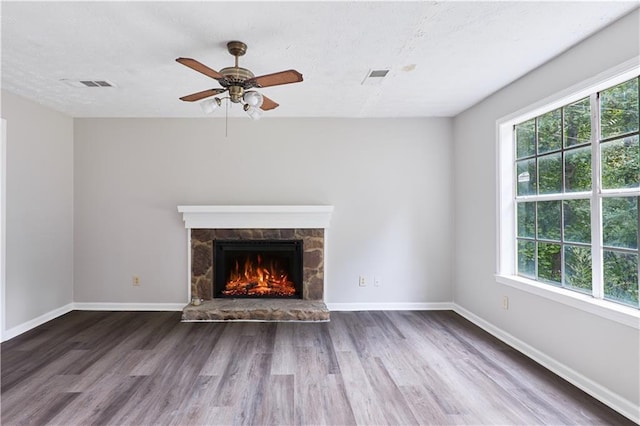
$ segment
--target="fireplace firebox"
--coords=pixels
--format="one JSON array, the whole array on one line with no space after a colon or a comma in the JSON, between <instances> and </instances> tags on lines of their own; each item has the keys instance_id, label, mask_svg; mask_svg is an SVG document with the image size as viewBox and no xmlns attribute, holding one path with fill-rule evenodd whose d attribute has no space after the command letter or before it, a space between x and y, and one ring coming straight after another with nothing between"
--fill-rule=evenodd
<instances>
[{"instance_id":1,"label":"fireplace firebox","mask_svg":"<svg viewBox=\"0 0 640 426\"><path fill-rule=\"evenodd\" d=\"M214 269L213 298L302 298L303 261L303 240L213 240L213 263Z\"/></svg>"}]
</instances>

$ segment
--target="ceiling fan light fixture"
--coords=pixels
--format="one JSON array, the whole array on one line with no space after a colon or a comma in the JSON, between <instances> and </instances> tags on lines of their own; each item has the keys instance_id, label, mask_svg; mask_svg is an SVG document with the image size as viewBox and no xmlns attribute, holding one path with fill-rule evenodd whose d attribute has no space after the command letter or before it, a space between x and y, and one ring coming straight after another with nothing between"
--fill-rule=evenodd
<instances>
[{"instance_id":1,"label":"ceiling fan light fixture","mask_svg":"<svg viewBox=\"0 0 640 426\"><path fill-rule=\"evenodd\" d=\"M204 101L200 103L200 105L202 109L205 114L210 114L214 112L215 110L221 106L221 100L218 98L212 98L214 99L209 99Z\"/></svg>"},{"instance_id":2,"label":"ceiling fan light fixture","mask_svg":"<svg viewBox=\"0 0 640 426\"><path fill-rule=\"evenodd\" d=\"M264 99L262 94L256 91L248 91L244 93L243 98L244 102L252 107L254 107L258 108L262 106Z\"/></svg>"},{"instance_id":3,"label":"ceiling fan light fixture","mask_svg":"<svg viewBox=\"0 0 640 426\"><path fill-rule=\"evenodd\" d=\"M227 49L231 55L235 57L234 66L222 68L219 72L192 58L182 57L176 58L176 62L215 80L220 84L221 88L214 88L190 94L179 98L181 100L187 102L193 102L228 92L228 96L222 97L233 103L239 103L244 105L244 109L252 119L259 119L263 111L271 110L276 108L280 105L259 92L249 89L256 88L263 88L301 82L303 78L302 74L292 69L256 76L249 70L238 66L238 58L246 53L247 47L245 43L236 40L227 43ZM213 101L203 102L201 106L204 112L208 114L214 111L220 104L220 100L216 99Z\"/></svg>"},{"instance_id":4,"label":"ceiling fan light fixture","mask_svg":"<svg viewBox=\"0 0 640 426\"><path fill-rule=\"evenodd\" d=\"M248 104L245 104L243 108L248 115L252 120L258 120L261 118L262 114L262 110L253 106L252 106L247 103Z\"/></svg>"}]
</instances>

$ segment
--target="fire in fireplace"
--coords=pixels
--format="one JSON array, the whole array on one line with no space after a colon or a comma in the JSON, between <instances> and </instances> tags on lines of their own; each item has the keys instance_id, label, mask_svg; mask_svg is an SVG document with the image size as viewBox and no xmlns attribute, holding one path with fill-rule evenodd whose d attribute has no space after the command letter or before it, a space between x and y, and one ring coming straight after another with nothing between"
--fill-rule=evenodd
<instances>
[{"instance_id":1,"label":"fire in fireplace","mask_svg":"<svg viewBox=\"0 0 640 426\"><path fill-rule=\"evenodd\" d=\"M250 298L302 298L302 257L303 247L302 240L214 240L213 261L214 268L213 297Z\"/></svg>"}]
</instances>

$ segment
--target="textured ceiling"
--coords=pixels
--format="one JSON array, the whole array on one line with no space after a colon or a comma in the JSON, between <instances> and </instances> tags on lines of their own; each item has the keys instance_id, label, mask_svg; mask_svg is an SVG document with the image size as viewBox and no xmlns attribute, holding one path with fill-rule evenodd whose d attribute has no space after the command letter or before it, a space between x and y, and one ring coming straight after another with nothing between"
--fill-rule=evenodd
<instances>
[{"instance_id":1,"label":"textured ceiling","mask_svg":"<svg viewBox=\"0 0 640 426\"><path fill-rule=\"evenodd\" d=\"M262 92L281 105L264 117L390 117L453 116L511 82L637 7L639 2L525 2L513 1L491 2L215 2L1 2L2 47L2 88L74 117L202 117L198 104L179 101L180 96L219 86L217 82L175 62L175 57L192 57L216 70L233 65L234 58L226 51L226 41L241 40L248 44L248 52L239 63L259 75L293 68L305 75L302 83L266 88ZM117 85L113 88L75 88L65 84L62 80L107 80ZM389 74L377 85L361 84L370 69L390 68ZM245 115L237 105L231 105L229 116Z\"/></svg>"}]
</instances>

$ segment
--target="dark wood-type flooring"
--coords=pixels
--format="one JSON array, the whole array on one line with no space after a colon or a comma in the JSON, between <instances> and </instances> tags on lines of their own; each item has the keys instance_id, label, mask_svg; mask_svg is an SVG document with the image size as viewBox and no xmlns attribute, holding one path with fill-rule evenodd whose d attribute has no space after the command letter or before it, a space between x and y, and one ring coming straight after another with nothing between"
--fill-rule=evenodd
<instances>
[{"instance_id":1,"label":"dark wood-type flooring","mask_svg":"<svg viewBox=\"0 0 640 426\"><path fill-rule=\"evenodd\" d=\"M116 425L194 425L229 424L276 425L302 424L306 425L503 424L608 424L634 424L451 311L402 312L332 312L330 323L180 323L180 312L86 312L74 311L1 344L1 424Z\"/></svg>"}]
</instances>

